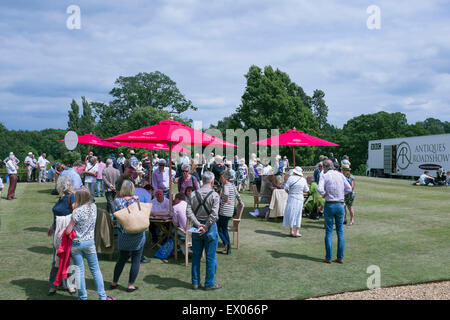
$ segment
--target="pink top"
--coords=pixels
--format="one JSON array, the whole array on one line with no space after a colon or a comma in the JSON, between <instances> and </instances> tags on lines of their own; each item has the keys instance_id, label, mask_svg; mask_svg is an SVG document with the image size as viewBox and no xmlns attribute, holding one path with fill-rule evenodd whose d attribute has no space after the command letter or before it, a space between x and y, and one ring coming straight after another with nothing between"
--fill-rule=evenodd
<instances>
[{"instance_id":1,"label":"pink top","mask_svg":"<svg viewBox=\"0 0 450 320\"><path fill-rule=\"evenodd\" d=\"M185 231L186 231L186 213L187 203L186 201L182 201L176 205L173 206L172 219L172 223L173 223L175 227L179 227Z\"/></svg>"},{"instance_id":2,"label":"pink top","mask_svg":"<svg viewBox=\"0 0 450 320\"><path fill-rule=\"evenodd\" d=\"M98 164L97 179L103 179L102 177L102 173L105 168L106 168L106 164L102 162L99 162Z\"/></svg>"},{"instance_id":3,"label":"pink top","mask_svg":"<svg viewBox=\"0 0 450 320\"><path fill-rule=\"evenodd\" d=\"M80 175L81 177L84 172L86 167L86 164L81 165L83 166L77 166L73 167Z\"/></svg>"}]
</instances>

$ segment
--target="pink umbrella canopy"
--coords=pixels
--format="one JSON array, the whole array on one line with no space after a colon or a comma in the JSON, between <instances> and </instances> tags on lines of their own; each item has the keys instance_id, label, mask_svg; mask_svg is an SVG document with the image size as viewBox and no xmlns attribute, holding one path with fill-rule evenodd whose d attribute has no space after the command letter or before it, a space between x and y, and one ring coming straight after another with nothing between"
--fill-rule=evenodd
<instances>
[{"instance_id":1,"label":"pink umbrella canopy","mask_svg":"<svg viewBox=\"0 0 450 320\"><path fill-rule=\"evenodd\" d=\"M156 125L136 130L105 139L105 140L110 141L141 143L161 143L169 145L169 165L172 161L172 151L175 144L193 145L225 147L237 147L237 146L202 132L186 126L178 121L170 120L165 120L160 122ZM169 170L169 194L170 208L172 208L172 170Z\"/></svg>"},{"instance_id":2,"label":"pink umbrella canopy","mask_svg":"<svg viewBox=\"0 0 450 320\"><path fill-rule=\"evenodd\" d=\"M114 141L110 141L113 143L119 146L127 147L140 148L153 150L168 151L169 151L169 146L165 143L160 143L138 142L132 142ZM190 153L191 151L178 145L174 145L172 148L172 151L179 152Z\"/></svg>"},{"instance_id":3,"label":"pink umbrella canopy","mask_svg":"<svg viewBox=\"0 0 450 320\"><path fill-rule=\"evenodd\" d=\"M339 146L339 145L316 137L306 134L303 132L293 129L294 130L289 130L282 134L252 143L258 145L278 145L293 146L293 163L295 168L295 146Z\"/></svg>"},{"instance_id":4,"label":"pink umbrella canopy","mask_svg":"<svg viewBox=\"0 0 450 320\"><path fill-rule=\"evenodd\" d=\"M338 146L340 145L309 135L297 130L289 130L284 133L267 139L255 142L252 144L263 145L275 145L298 146Z\"/></svg>"},{"instance_id":5,"label":"pink umbrella canopy","mask_svg":"<svg viewBox=\"0 0 450 320\"><path fill-rule=\"evenodd\" d=\"M179 122L172 120L166 120L160 122L156 125L136 130L105 139L105 140L110 141L135 142L170 143L176 144L209 146L210 145L220 147L237 147L237 146L228 142L202 132L186 126Z\"/></svg>"},{"instance_id":6,"label":"pink umbrella canopy","mask_svg":"<svg viewBox=\"0 0 450 320\"><path fill-rule=\"evenodd\" d=\"M93 134L85 134L87 135L79 136L78 139L78 143L81 144L85 144L99 146L116 148L120 148L119 147L111 143L100 138ZM61 141L65 141L63 140L58 140Z\"/></svg>"}]
</instances>

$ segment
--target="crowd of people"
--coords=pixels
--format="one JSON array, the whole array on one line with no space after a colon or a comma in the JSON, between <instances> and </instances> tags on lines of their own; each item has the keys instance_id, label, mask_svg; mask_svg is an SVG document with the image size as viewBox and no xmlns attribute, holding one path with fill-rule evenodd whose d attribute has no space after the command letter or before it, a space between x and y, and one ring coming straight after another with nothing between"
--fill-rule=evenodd
<instances>
[{"instance_id":1,"label":"crowd of people","mask_svg":"<svg viewBox=\"0 0 450 320\"><path fill-rule=\"evenodd\" d=\"M56 256L60 254L62 243L72 243L71 249L73 262L80 270L81 284L78 290L78 299L87 299L84 281L84 271L83 256L87 261L95 282L99 299L111 299L106 295L101 271L98 264L96 248L93 242L95 221L97 216L96 197L106 197L106 209L114 220L114 213L138 201L152 204L151 217L163 219L171 217L175 229L186 232L187 218L198 231L192 235L192 282L194 290L200 286L200 259L205 249L207 263L204 289L208 291L222 287L214 281L217 262L216 253L219 238L224 243L224 251L218 252L227 255L231 253L230 238L228 232L228 222L233 216L236 202L243 204L237 185L245 189L248 167L236 157L234 163L216 155L211 162L197 162L196 158L181 157L178 167L173 162L170 168L167 159L159 159L157 155L150 161L147 154L140 162L132 149L128 160L121 152L117 160L113 154L103 163L102 158L89 153L83 161L77 161L71 166L58 162L54 167L56 190L59 198L53 208L53 224L49 227L48 235L54 237L54 252L49 279L50 287L48 295L54 295L60 285L73 294L73 290L58 276L61 272ZM110 289L116 289L126 262L131 258L131 265L127 288L127 292L133 292L139 289L134 284L138 275L141 263L147 263L151 260L143 255L143 248L147 241L153 246L160 240L161 232L155 224L150 223L148 241L145 232L129 235L117 220L116 222L117 245L119 252ZM170 174L178 189L173 199L173 206L171 210L169 199Z\"/></svg>"},{"instance_id":2,"label":"crowd of people","mask_svg":"<svg viewBox=\"0 0 450 320\"><path fill-rule=\"evenodd\" d=\"M53 222L48 231L48 236L53 236L54 252L49 278L50 288L48 295L54 295L60 284L73 294L61 273L61 262L57 265L62 245L72 247L67 251L80 272L80 285L78 289L78 299L87 299L83 258L86 259L95 282L99 299L114 299L106 295L94 241L94 231L97 214L96 197L106 198L106 210L114 220L114 213L139 200L142 203L152 203L151 216L157 218L171 218L175 229L185 232L188 219L196 230L192 235L192 281L193 289L201 288L200 261L204 250L206 257L206 271L204 289L209 290L222 288L215 281L217 262L216 253L220 239L225 247L221 254L229 255L231 251L228 223L235 213L235 203L244 204L239 192L254 185L262 196L261 202L269 204L274 190L283 189L289 193L282 224L289 228L291 237L300 237L302 215L305 214L314 219L324 216L325 232L326 262L331 263L331 234L335 223L338 236L338 247L337 262L342 263L345 244L342 225L347 222L347 210L350 215L350 226L354 223L355 180L351 172L349 159L345 156L340 165L331 153L329 157L321 156L313 175L304 179L302 167L296 167L288 171L289 163L286 157L277 156L274 167L266 160L261 160L252 153L248 166L244 160L235 156L233 161L212 153L208 160L197 155L191 158L184 154L176 165L173 161L169 167L169 159L160 159L157 154L151 160L146 153L142 160L138 159L132 149L127 160L122 152L117 159L113 153L106 161L90 152L83 161L79 160L72 164L55 163L51 168L55 183L55 189L59 197L53 208ZM117 289L126 262L131 258L131 266L126 290L131 293L139 289L134 284L139 274L140 264L151 262L143 254L143 249L147 241L151 245L158 243L161 232L155 224L150 224L148 240L145 232L129 235L116 220L117 245L119 253L109 290ZM169 195L170 176L178 191L174 196L172 210L170 206ZM45 170L48 163L44 153L36 162L40 172ZM12 153L6 163L12 169L17 169L18 160ZM24 162L32 168L26 171L32 177L34 158L31 153ZM266 216L268 205L255 215ZM44 180L45 174L39 174Z\"/></svg>"}]
</instances>

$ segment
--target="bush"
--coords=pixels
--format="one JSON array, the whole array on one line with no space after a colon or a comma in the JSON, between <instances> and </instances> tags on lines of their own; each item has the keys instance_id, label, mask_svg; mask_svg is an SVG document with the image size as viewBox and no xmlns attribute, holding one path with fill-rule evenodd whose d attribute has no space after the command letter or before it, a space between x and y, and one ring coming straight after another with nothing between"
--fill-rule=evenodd
<instances>
[{"instance_id":1,"label":"bush","mask_svg":"<svg viewBox=\"0 0 450 320\"><path fill-rule=\"evenodd\" d=\"M353 171L353 175L360 176L366 176L367 166L366 164L361 164L361 165L357 167L358 168Z\"/></svg>"},{"instance_id":2,"label":"bush","mask_svg":"<svg viewBox=\"0 0 450 320\"><path fill-rule=\"evenodd\" d=\"M81 156L80 153L73 151L67 151L69 152L65 152L62 157L62 162L66 165L68 166L72 166L73 163L78 160L81 160Z\"/></svg>"}]
</instances>

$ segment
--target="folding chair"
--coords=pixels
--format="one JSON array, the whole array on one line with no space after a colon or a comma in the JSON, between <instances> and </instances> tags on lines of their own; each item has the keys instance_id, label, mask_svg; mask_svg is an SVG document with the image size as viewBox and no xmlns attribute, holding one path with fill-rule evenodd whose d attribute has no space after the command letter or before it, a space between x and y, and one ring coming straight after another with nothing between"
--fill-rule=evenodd
<instances>
[{"instance_id":1,"label":"folding chair","mask_svg":"<svg viewBox=\"0 0 450 320\"><path fill-rule=\"evenodd\" d=\"M240 224L244 208L244 204L238 204L236 218L233 218L233 225L228 227L228 230L233 233L233 246L235 242L235 234L237 238L237 249L239 249L239 242Z\"/></svg>"}]
</instances>

